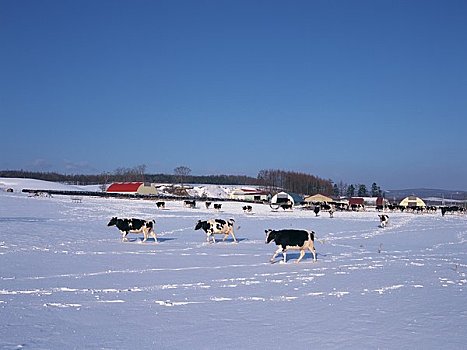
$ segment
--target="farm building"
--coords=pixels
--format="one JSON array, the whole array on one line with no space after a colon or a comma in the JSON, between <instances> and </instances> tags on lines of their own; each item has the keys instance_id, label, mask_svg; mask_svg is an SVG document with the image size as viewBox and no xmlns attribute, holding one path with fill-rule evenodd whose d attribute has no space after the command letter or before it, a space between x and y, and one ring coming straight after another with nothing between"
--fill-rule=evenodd
<instances>
[{"instance_id":1,"label":"farm building","mask_svg":"<svg viewBox=\"0 0 467 350\"><path fill-rule=\"evenodd\" d=\"M320 194L316 194L311 196L305 197L304 201L307 203L324 203L324 202L328 203L333 202L333 199L324 195Z\"/></svg>"},{"instance_id":2,"label":"farm building","mask_svg":"<svg viewBox=\"0 0 467 350\"><path fill-rule=\"evenodd\" d=\"M415 196L411 196L404 198L400 203L399 205L406 207L425 207L426 205L424 201L420 198Z\"/></svg>"},{"instance_id":3,"label":"farm building","mask_svg":"<svg viewBox=\"0 0 467 350\"><path fill-rule=\"evenodd\" d=\"M350 206L355 205L364 205L364 198L358 197L353 197L349 198L349 204Z\"/></svg>"},{"instance_id":4,"label":"farm building","mask_svg":"<svg viewBox=\"0 0 467 350\"><path fill-rule=\"evenodd\" d=\"M260 190L253 188L240 188L242 189L237 189L233 191L229 195L231 199L247 201L268 201L269 199L269 193L265 191Z\"/></svg>"},{"instance_id":5,"label":"farm building","mask_svg":"<svg viewBox=\"0 0 467 350\"><path fill-rule=\"evenodd\" d=\"M289 203L293 205L297 205L302 203L304 199L300 196L296 194L292 194L284 192L280 192L278 193L272 197L270 203L273 204L285 204Z\"/></svg>"},{"instance_id":6,"label":"farm building","mask_svg":"<svg viewBox=\"0 0 467 350\"><path fill-rule=\"evenodd\" d=\"M155 195L158 193L156 187L152 184L140 182L118 182L112 184L108 187L107 192L114 193L134 194L147 195Z\"/></svg>"}]
</instances>

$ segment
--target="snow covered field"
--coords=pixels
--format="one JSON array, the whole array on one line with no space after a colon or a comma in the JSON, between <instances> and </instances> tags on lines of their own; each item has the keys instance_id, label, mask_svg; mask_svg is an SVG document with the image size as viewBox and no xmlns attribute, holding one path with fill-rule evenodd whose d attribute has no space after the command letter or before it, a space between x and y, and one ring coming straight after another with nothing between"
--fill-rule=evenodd
<instances>
[{"instance_id":1,"label":"snow covered field","mask_svg":"<svg viewBox=\"0 0 467 350\"><path fill-rule=\"evenodd\" d=\"M26 180L0 179L0 186L15 188L14 193L0 192L0 349L143 349L269 349L280 347L295 349L465 349L467 342L467 259L466 255L467 217L458 215L390 213L390 223L385 229L380 228L376 212L326 214L316 217L312 211L273 211L266 205L254 205L252 214L243 213L241 203L223 202L221 212L206 209L201 201L196 209L185 208L180 201L166 202L166 210L158 210L152 201L93 198L84 197L81 203L73 202L70 197L32 198L20 192L21 188L51 188L51 184ZM269 264L269 258L277 247L263 243L266 228L312 228L322 243L317 242L318 261L314 264L309 252L300 264L293 264L299 253L289 253L287 264ZM141 243L142 235L129 235L130 242L124 244L116 227L106 227L111 216L155 218L159 243ZM204 232L193 230L198 219L218 218L236 219L236 235L240 242L236 244L230 241L206 244Z\"/></svg>"}]
</instances>

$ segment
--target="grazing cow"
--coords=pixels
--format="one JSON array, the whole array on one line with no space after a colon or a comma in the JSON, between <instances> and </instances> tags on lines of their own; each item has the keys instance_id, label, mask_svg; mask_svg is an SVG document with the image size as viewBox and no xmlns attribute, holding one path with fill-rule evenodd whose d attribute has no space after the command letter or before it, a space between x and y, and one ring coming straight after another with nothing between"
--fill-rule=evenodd
<instances>
[{"instance_id":1,"label":"grazing cow","mask_svg":"<svg viewBox=\"0 0 467 350\"><path fill-rule=\"evenodd\" d=\"M442 215L443 216L447 213L457 213L461 214L465 213L466 209L458 206L443 206L445 207L440 207Z\"/></svg>"},{"instance_id":2,"label":"grazing cow","mask_svg":"<svg viewBox=\"0 0 467 350\"><path fill-rule=\"evenodd\" d=\"M314 246L314 231L295 229L291 229L273 230L269 229L265 230L266 236L266 243L269 243L273 240L279 247L269 261L273 263L276 256L281 252L283 256L283 263L286 263L286 254L287 250L300 250L300 255L296 263L299 263L305 255L305 250L308 249L313 255L313 261L316 261L316 250Z\"/></svg>"},{"instance_id":3,"label":"grazing cow","mask_svg":"<svg viewBox=\"0 0 467 350\"><path fill-rule=\"evenodd\" d=\"M236 238L234 234L234 219L230 219L227 221L220 219L213 219L205 221L199 220L195 226L195 230L203 229L206 233L207 243L211 237L214 244L216 241L214 235L217 234L224 234L223 241L231 234L235 242L237 242Z\"/></svg>"},{"instance_id":4,"label":"grazing cow","mask_svg":"<svg viewBox=\"0 0 467 350\"><path fill-rule=\"evenodd\" d=\"M378 215L380 219L380 227L384 228L387 225L389 221L389 216L385 214L380 214Z\"/></svg>"},{"instance_id":5,"label":"grazing cow","mask_svg":"<svg viewBox=\"0 0 467 350\"><path fill-rule=\"evenodd\" d=\"M206 209L210 209L209 208L211 204L211 202L210 201L206 201L205 203Z\"/></svg>"},{"instance_id":6,"label":"grazing cow","mask_svg":"<svg viewBox=\"0 0 467 350\"><path fill-rule=\"evenodd\" d=\"M252 212L252 206L250 205L245 205L247 206L243 206L243 208L242 208L244 212Z\"/></svg>"},{"instance_id":7,"label":"grazing cow","mask_svg":"<svg viewBox=\"0 0 467 350\"><path fill-rule=\"evenodd\" d=\"M161 209L165 209L165 202L163 201L160 201L156 202L156 204L157 208Z\"/></svg>"},{"instance_id":8,"label":"grazing cow","mask_svg":"<svg viewBox=\"0 0 467 350\"><path fill-rule=\"evenodd\" d=\"M351 204L351 206L350 206L352 211L356 211L365 210L365 208L363 204Z\"/></svg>"},{"instance_id":9,"label":"grazing cow","mask_svg":"<svg viewBox=\"0 0 467 350\"><path fill-rule=\"evenodd\" d=\"M144 237L143 242L144 242L148 239L149 233L154 239L157 243L157 237L154 231L155 220L145 220L133 218L123 218L112 217L107 226L115 226L119 229L122 234L122 241L127 241L126 236L130 233L143 233Z\"/></svg>"},{"instance_id":10,"label":"grazing cow","mask_svg":"<svg viewBox=\"0 0 467 350\"><path fill-rule=\"evenodd\" d=\"M218 203L214 203L214 205L213 205L215 210L219 210L217 211L221 210L222 204Z\"/></svg>"},{"instance_id":11,"label":"grazing cow","mask_svg":"<svg viewBox=\"0 0 467 350\"><path fill-rule=\"evenodd\" d=\"M185 200L184 203L185 206L193 209L194 208L196 207L196 201L194 200Z\"/></svg>"},{"instance_id":12,"label":"grazing cow","mask_svg":"<svg viewBox=\"0 0 467 350\"><path fill-rule=\"evenodd\" d=\"M317 205L313 208L315 209L313 210L316 216L318 216L321 208L319 207L321 206Z\"/></svg>"},{"instance_id":13,"label":"grazing cow","mask_svg":"<svg viewBox=\"0 0 467 350\"><path fill-rule=\"evenodd\" d=\"M280 204L280 206L283 210L287 210L288 209L292 210L293 206L291 203L282 203L284 204Z\"/></svg>"}]
</instances>

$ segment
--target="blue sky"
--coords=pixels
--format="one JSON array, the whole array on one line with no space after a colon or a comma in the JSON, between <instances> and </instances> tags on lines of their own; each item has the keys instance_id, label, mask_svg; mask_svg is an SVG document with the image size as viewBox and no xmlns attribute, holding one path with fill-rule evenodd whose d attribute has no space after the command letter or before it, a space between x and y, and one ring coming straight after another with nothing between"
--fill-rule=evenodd
<instances>
[{"instance_id":1,"label":"blue sky","mask_svg":"<svg viewBox=\"0 0 467 350\"><path fill-rule=\"evenodd\" d=\"M32 1L0 0L0 114L2 127L0 169L19 169L68 173L98 173L145 164L148 173L173 173L174 168L181 165L190 167L194 175L217 174L242 174L254 176L262 169L282 169L309 173L338 182L370 184L374 181L384 189L423 187L467 190L467 1L382 1L289 1L216 0L206 1L121 1L117 0L81 1Z\"/></svg>"}]
</instances>

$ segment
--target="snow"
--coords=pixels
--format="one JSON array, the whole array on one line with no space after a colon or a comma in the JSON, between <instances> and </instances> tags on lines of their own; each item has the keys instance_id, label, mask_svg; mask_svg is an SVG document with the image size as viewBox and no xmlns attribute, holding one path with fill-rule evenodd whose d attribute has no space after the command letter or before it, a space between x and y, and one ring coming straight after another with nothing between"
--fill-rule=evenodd
<instances>
[{"instance_id":1,"label":"snow","mask_svg":"<svg viewBox=\"0 0 467 350\"><path fill-rule=\"evenodd\" d=\"M60 185L33 180L0 178L0 188L14 188L14 193L0 191L0 349L61 349L65 348L90 349L158 348L163 349L269 349L279 347L303 349L368 349L387 348L464 349L467 338L466 255L467 217L463 215L389 213L390 221L386 228L380 228L376 211L335 213L333 219L324 213L317 217L312 211L271 211L268 205L253 204L253 214L242 213L242 203L223 202L222 211L218 212L199 203L197 209L186 209L180 201L166 201L166 210L157 209L153 201L84 197L81 203L73 202L69 196L29 197L20 189L65 189ZM269 259L277 247L264 243L264 229L287 228L311 228L316 232L318 260L315 264L309 252L300 264L294 264L299 252L289 252L287 264L270 264ZM141 244L142 235L129 235L130 243L122 242L117 229L106 225L111 216L128 216L156 219L157 244L151 239ZM204 232L193 230L197 220L216 217L235 219L238 244L229 241L206 244Z\"/></svg>"}]
</instances>

